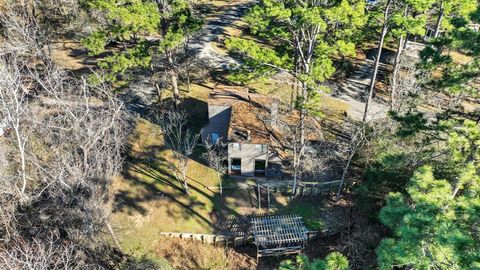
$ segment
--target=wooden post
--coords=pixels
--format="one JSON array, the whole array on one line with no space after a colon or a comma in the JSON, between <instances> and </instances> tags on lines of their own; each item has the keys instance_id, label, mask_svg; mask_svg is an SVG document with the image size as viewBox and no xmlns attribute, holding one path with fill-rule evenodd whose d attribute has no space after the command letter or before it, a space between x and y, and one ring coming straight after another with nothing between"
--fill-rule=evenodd
<instances>
[{"instance_id":1,"label":"wooden post","mask_svg":"<svg viewBox=\"0 0 480 270\"><path fill-rule=\"evenodd\" d=\"M267 184L267 201L268 205L267 203L267 208L270 209L270 195L269 184Z\"/></svg>"},{"instance_id":2,"label":"wooden post","mask_svg":"<svg viewBox=\"0 0 480 270\"><path fill-rule=\"evenodd\" d=\"M265 145L266 149L265 150L266 154L265 152L265 176L267 179L268 175L267 175L268 173L268 161L269 157L268 159L269 153L269 146L267 145Z\"/></svg>"},{"instance_id":3,"label":"wooden post","mask_svg":"<svg viewBox=\"0 0 480 270\"><path fill-rule=\"evenodd\" d=\"M257 183L257 195L258 205L258 209L261 209L261 201L260 186L258 182Z\"/></svg>"}]
</instances>

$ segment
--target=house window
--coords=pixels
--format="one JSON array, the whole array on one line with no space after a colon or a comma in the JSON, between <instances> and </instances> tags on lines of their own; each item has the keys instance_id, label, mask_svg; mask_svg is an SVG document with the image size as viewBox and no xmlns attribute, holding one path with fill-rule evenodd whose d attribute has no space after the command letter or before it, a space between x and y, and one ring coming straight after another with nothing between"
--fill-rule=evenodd
<instances>
[{"instance_id":1,"label":"house window","mask_svg":"<svg viewBox=\"0 0 480 270\"><path fill-rule=\"evenodd\" d=\"M219 138L219 134L215 133L212 133L211 136L211 142L214 144L218 142Z\"/></svg>"},{"instance_id":2,"label":"house window","mask_svg":"<svg viewBox=\"0 0 480 270\"><path fill-rule=\"evenodd\" d=\"M269 162L268 165L267 173L269 177L281 177L282 175L282 168L281 164Z\"/></svg>"},{"instance_id":3,"label":"house window","mask_svg":"<svg viewBox=\"0 0 480 270\"><path fill-rule=\"evenodd\" d=\"M231 172L235 174L240 174L241 172L241 159L237 158L232 158L231 161Z\"/></svg>"},{"instance_id":4,"label":"house window","mask_svg":"<svg viewBox=\"0 0 480 270\"><path fill-rule=\"evenodd\" d=\"M265 160L255 160L255 176L265 176L265 172L266 162Z\"/></svg>"},{"instance_id":5,"label":"house window","mask_svg":"<svg viewBox=\"0 0 480 270\"><path fill-rule=\"evenodd\" d=\"M264 144L255 144L255 151L259 152L263 152L267 151L267 146Z\"/></svg>"},{"instance_id":6,"label":"house window","mask_svg":"<svg viewBox=\"0 0 480 270\"><path fill-rule=\"evenodd\" d=\"M259 151L265 152L266 150L266 145L262 144L256 144L255 147L256 150Z\"/></svg>"},{"instance_id":7,"label":"house window","mask_svg":"<svg viewBox=\"0 0 480 270\"><path fill-rule=\"evenodd\" d=\"M240 150L240 144L238 143L233 143L233 149L236 150Z\"/></svg>"}]
</instances>

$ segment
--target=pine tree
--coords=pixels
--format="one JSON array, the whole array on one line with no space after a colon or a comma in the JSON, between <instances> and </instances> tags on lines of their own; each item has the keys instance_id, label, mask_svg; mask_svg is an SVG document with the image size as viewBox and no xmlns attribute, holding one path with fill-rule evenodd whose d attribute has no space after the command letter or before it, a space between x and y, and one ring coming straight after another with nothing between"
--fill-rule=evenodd
<instances>
[{"instance_id":1,"label":"pine tree","mask_svg":"<svg viewBox=\"0 0 480 270\"><path fill-rule=\"evenodd\" d=\"M388 198L387 203L380 213L380 219L393 233L393 237L385 239L377 249L379 269L391 269L395 266L419 269L478 269L480 265L480 237L478 233L478 226L480 219L480 127L469 119L451 126L447 142L451 165L450 173L454 173L447 179L438 179L434 167L426 166L417 169L406 190L406 197L400 193L391 193Z\"/></svg>"},{"instance_id":2,"label":"pine tree","mask_svg":"<svg viewBox=\"0 0 480 270\"><path fill-rule=\"evenodd\" d=\"M409 0L402 3L403 12L400 12L394 15L392 19L392 29L391 34L397 41L397 46L392 75L392 84L390 88L390 110L394 110L396 102L395 98L396 94L398 74L400 70L400 61L405 48L406 48L408 40L407 41L408 36L425 36L427 20L427 13L431 8L434 0L429 0L415 1Z\"/></svg>"},{"instance_id":3,"label":"pine tree","mask_svg":"<svg viewBox=\"0 0 480 270\"><path fill-rule=\"evenodd\" d=\"M124 49L104 58L98 65L110 72L108 77L109 81L115 81L117 76L121 76L129 70L137 68L147 68L152 66L152 60L155 55L163 60L164 71L170 75L171 83L173 90L173 96L176 106L179 101L178 77L175 54L180 50L185 39L201 28L203 22L194 16L192 8L187 0L82 0L82 6L90 12L105 15L98 29L82 40L90 55L98 55L106 51L106 46L114 42L123 45Z\"/></svg>"},{"instance_id":4,"label":"pine tree","mask_svg":"<svg viewBox=\"0 0 480 270\"><path fill-rule=\"evenodd\" d=\"M331 252L326 256L324 260L317 259L312 261L305 255L301 255L297 256L295 263L290 260L283 261L280 266L279 270L345 270L349 269L349 264L347 259L344 255L339 252Z\"/></svg>"},{"instance_id":5,"label":"pine tree","mask_svg":"<svg viewBox=\"0 0 480 270\"><path fill-rule=\"evenodd\" d=\"M456 17L461 17L465 18L469 16L469 14L475 10L477 6L477 0L438 0L436 3L436 20L435 25L434 38L438 38L442 29L447 31L453 29L452 20Z\"/></svg>"},{"instance_id":6,"label":"pine tree","mask_svg":"<svg viewBox=\"0 0 480 270\"><path fill-rule=\"evenodd\" d=\"M463 101L474 100L480 97L477 81L480 76L480 50L478 45L480 40L480 32L476 31L469 26L470 22L480 23L480 7L477 5L477 10L473 12L467 17L458 17L452 23L452 29L442 37L436 39L425 49L420 54L421 61L419 64L419 68L428 75L429 79L425 81L424 86L433 92L442 93L449 97L452 101L444 114L443 118L456 117L468 118L480 124L480 110L466 111L463 106L455 106ZM472 60L466 63L458 63L453 60L451 53L456 51L467 56Z\"/></svg>"}]
</instances>

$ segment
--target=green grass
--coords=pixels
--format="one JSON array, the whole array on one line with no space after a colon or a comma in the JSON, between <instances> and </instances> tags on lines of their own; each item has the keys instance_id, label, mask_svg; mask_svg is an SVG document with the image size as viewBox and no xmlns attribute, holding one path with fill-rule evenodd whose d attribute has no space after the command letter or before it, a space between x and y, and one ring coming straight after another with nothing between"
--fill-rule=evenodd
<instances>
[{"instance_id":1,"label":"green grass","mask_svg":"<svg viewBox=\"0 0 480 270\"><path fill-rule=\"evenodd\" d=\"M209 215L214 206L213 199L216 193L207 187L218 185L215 171L195 161L190 161L187 173L191 194L186 196L180 184L175 180L173 169L169 164L175 163L171 151L163 148L160 131L158 127L142 120L137 123L136 133L132 136L132 149L123 177L119 177L114 183L114 196L112 222L115 228L119 233L119 240L123 249L134 253L138 251L142 254L145 250L151 251L155 242L159 237L159 232L182 232L209 233L213 232Z\"/></svg>"},{"instance_id":2,"label":"green grass","mask_svg":"<svg viewBox=\"0 0 480 270\"><path fill-rule=\"evenodd\" d=\"M290 214L299 215L302 217L307 228L311 230L320 230L324 228L324 223L323 219L321 215L322 211L323 202L322 198L317 196L313 197L299 197L292 199L287 199L286 204L281 202L281 201L285 201L286 198L280 198L280 202L277 199L273 205L274 211L279 214Z\"/></svg>"}]
</instances>

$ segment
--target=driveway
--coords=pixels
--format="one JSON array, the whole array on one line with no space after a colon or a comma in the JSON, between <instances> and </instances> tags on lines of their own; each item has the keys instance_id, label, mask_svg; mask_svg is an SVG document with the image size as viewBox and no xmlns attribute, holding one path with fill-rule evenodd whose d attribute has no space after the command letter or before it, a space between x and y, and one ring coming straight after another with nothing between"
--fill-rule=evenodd
<instances>
[{"instance_id":1,"label":"driveway","mask_svg":"<svg viewBox=\"0 0 480 270\"><path fill-rule=\"evenodd\" d=\"M223 53L216 49L212 45L212 43L218 43L219 37L227 34L226 27L232 27L235 21L239 20L253 1L240 1L233 4L226 5L218 8L218 10L207 18L205 25L201 32L194 37L190 43L190 47L195 53L199 60L204 62L208 67L214 70L221 70L223 71L229 68L230 66L239 65L238 61L235 60L225 53Z\"/></svg>"},{"instance_id":2,"label":"driveway","mask_svg":"<svg viewBox=\"0 0 480 270\"><path fill-rule=\"evenodd\" d=\"M370 85L374 64L373 60L364 60L358 64L355 70L349 78L343 79L339 82L330 82L329 86L332 90L330 96L348 104L349 106L347 113L351 118L358 121L362 121L365 107L365 103L367 91ZM388 104L378 98L373 98L369 106L369 112L366 120L377 120L386 117L386 114L389 108ZM384 72L383 70L378 72Z\"/></svg>"}]
</instances>

